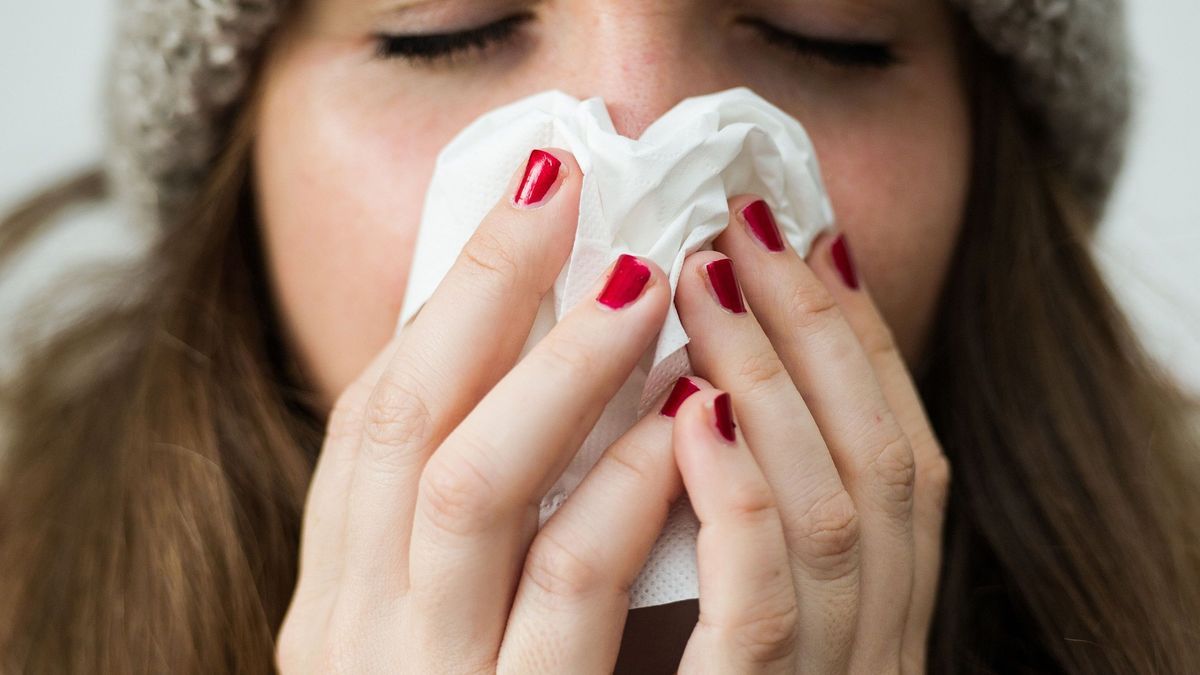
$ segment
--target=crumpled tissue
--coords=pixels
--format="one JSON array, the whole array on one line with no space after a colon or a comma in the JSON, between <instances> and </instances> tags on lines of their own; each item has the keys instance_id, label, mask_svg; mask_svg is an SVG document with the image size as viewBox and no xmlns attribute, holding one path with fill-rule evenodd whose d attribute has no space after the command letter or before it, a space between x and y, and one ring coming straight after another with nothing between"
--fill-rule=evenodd
<instances>
[{"instance_id":1,"label":"crumpled tissue","mask_svg":"<svg viewBox=\"0 0 1200 675\"><path fill-rule=\"evenodd\" d=\"M833 225L833 214L812 144L802 124L746 87L681 100L634 139L617 134L602 98L579 100L556 89L536 94L487 112L455 136L438 155L426 198L397 331L401 331L432 294L482 219L507 190L509 179L534 148L559 147L571 151L584 174L576 237L570 257L544 302L524 350L531 348L576 303L619 254L630 253L651 259L667 272L674 290L685 256L709 246L731 221L727 198L749 192L766 199L789 246L805 256L817 234ZM685 346L689 340L672 305L658 339L608 406L568 467L541 502L539 527L558 509L609 445L640 418L680 375L690 372ZM631 590L631 609L699 597L696 557L697 520L686 495L673 505L665 526Z\"/></svg>"}]
</instances>

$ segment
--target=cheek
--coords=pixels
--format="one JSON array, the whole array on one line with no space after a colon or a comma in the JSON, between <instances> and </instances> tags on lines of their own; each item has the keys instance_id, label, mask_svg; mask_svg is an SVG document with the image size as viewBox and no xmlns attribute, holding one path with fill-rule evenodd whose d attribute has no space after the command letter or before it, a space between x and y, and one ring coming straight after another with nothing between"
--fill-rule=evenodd
<instances>
[{"instance_id":1,"label":"cheek","mask_svg":"<svg viewBox=\"0 0 1200 675\"><path fill-rule=\"evenodd\" d=\"M339 99L336 86L325 82L293 80L282 74L267 89L260 114L260 131L255 151L257 191L269 272L291 342L317 387L329 402L350 383L392 335L403 295L424 194L436 154L444 141L418 124L396 122L405 112L383 115L353 111L353 98Z\"/></svg>"},{"instance_id":2,"label":"cheek","mask_svg":"<svg viewBox=\"0 0 1200 675\"><path fill-rule=\"evenodd\" d=\"M878 121L856 124L853 129L813 134L839 227L847 235L858 268L910 365L919 360L961 225L969 176L969 126L964 107L952 106L916 113L899 111Z\"/></svg>"}]
</instances>

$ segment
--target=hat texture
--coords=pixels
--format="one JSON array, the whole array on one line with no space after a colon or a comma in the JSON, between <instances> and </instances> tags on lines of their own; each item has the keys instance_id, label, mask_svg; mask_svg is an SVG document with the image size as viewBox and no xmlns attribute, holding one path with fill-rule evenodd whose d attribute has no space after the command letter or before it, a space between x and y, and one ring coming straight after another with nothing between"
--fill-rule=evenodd
<instances>
[{"instance_id":1,"label":"hat texture","mask_svg":"<svg viewBox=\"0 0 1200 675\"><path fill-rule=\"evenodd\" d=\"M1123 6L1121 0L952 0L967 16L984 42L1011 63L1017 89L1027 109L1040 119L1067 178L1092 210L1100 214L1111 192L1124 160L1131 110L1131 69Z\"/></svg>"},{"instance_id":2,"label":"hat texture","mask_svg":"<svg viewBox=\"0 0 1200 675\"><path fill-rule=\"evenodd\" d=\"M255 58L290 0L118 0L117 37L107 87L108 142L105 165L118 197L138 223L151 227L170 226L195 194L228 129L228 114L245 95ZM1130 75L1123 12L1120 0L949 0L963 12L985 44L1009 61L1026 109L1040 121L1069 182L1097 213L1106 201L1122 163L1130 113Z\"/></svg>"}]
</instances>

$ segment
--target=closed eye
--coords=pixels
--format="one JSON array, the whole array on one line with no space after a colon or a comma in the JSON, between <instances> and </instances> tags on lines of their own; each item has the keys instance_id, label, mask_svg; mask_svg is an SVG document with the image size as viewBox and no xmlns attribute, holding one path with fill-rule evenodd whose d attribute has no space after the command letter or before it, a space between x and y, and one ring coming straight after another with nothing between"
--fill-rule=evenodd
<instances>
[{"instance_id":1,"label":"closed eye","mask_svg":"<svg viewBox=\"0 0 1200 675\"><path fill-rule=\"evenodd\" d=\"M533 13L526 12L509 16L492 23L477 28L456 32L401 35L380 34L376 36L376 54L382 58L399 58L426 63L450 59L456 55L485 50L490 46L501 43L511 38L523 24L533 18Z\"/></svg>"},{"instance_id":2,"label":"closed eye","mask_svg":"<svg viewBox=\"0 0 1200 675\"><path fill-rule=\"evenodd\" d=\"M789 32L760 19L754 18L745 18L738 21L756 30L767 43L789 50L799 55L819 58L833 65L851 68L869 68L882 69L896 64L898 60L891 46L886 43L861 41L843 41L813 38Z\"/></svg>"},{"instance_id":3,"label":"closed eye","mask_svg":"<svg viewBox=\"0 0 1200 675\"><path fill-rule=\"evenodd\" d=\"M418 64L431 64L441 61L453 61L456 56L485 51L491 47L512 39L522 25L535 17L532 13L526 12L509 16L477 28L455 32L416 34L379 34L375 36L377 56L384 59L399 58ZM800 56L817 58L833 65L848 68L862 68L883 69L896 64L898 60L891 46L886 43L862 41L843 41L814 38L789 32L759 18L742 18L738 22L757 31L764 41Z\"/></svg>"}]
</instances>

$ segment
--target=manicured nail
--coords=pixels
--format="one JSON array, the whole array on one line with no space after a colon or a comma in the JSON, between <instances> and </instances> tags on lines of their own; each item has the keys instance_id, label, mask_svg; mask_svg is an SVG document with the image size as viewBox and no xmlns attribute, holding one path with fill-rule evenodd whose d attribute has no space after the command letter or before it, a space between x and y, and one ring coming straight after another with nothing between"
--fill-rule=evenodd
<instances>
[{"instance_id":1,"label":"manicured nail","mask_svg":"<svg viewBox=\"0 0 1200 675\"><path fill-rule=\"evenodd\" d=\"M734 271L732 260L728 258L722 258L709 263L704 266L713 292L719 304L728 311L734 314L745 314L746 309L742 293Z\"/></svg>"},{"instance_id":2,"label":"manicured nail","mask_svg":"<svg viewBox=\"0 0 1200 675\"><path fill-rule=\"evenodd\" d=\"M672 418L675 417L683 402L693 394L699 391L699 387L688 377L679 377L660 411L661 415Z\"/></svg>"},{"instance_id":3,"label":"manicured nail","mask_svg":"<svg viewBox=\"0 0 1200 675\"><path fill-rule=\"evenodd\" d=\"M770 251L775 252L783 251L785 247L780 231L769 207L765 201L760 199L748 205L741 210L742 219L755 238Z\"/></svg>"},{"instance_id":4,"label":"manicured nail","mask_svg":"<svg viewBox=\"0 0 1200 675\"><path fill-rule=\"evenodd\" d=\"M854 264L850 253L844 233L839 235L831 246L831 255L833 263L840 274L844 282L849 288L857 290L859 288L859 284Z\"/></svg>"},{"instance_id":5,"label":"manicured nail","mask_svg":"<svg viewBox=\"0 0 1200 675\"><path fill-rule=\"evenodd\" d=\"M534 149L529 156L521 183L514 197L514 203L520 206L531 206L542 200L554 183L558 175L561 165L561 161L551 153L538 149Z\"/></svg>"},{"instance_id":6,"label":"manicured nail","mask_svg":"<svg viewBox=\"0 0 1200 675\"><path fill-rule=\"evenodd\" d=\"M651 276L650 268L635 256L622 254L618 259L612 273L603 289L597 298L599 302L613 309L620 309L634 302L641 294Z\"/></svg>"},{"instance_id":7,"label":"manicured nail","mask_svg":"<svg viewBox=\"0 0 1200 675\"><path fill-rule=\"evenodd\" d=\"M722 393L714 399L713 406L715 427L718 433L728 442L733 443L736 439L735 433L736 425L733 419L733 415L731 399L729 393Z\"/></svg>"}]
</instances>

